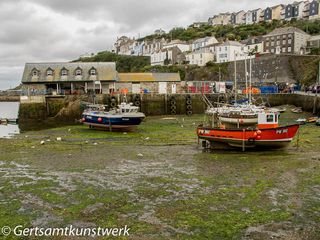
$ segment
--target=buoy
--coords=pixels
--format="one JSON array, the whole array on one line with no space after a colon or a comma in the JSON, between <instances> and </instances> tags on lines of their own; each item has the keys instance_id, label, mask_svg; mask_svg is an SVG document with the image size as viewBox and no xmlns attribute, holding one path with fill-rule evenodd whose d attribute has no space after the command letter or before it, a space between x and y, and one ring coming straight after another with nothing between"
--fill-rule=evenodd
<instances>
[{"instance_id":1,"label":"buoy","mask_svg":"<svg viewBox=\"0 0 320 240\"><path fill-rule=\"evenodd\" d=\"M82 118L82 122L85 122L85 118Z\"/></svg>"},{"instance_id":2,"label":"buoy","mask_svg":"<svg viewBox=\"0 0 320 240\"><path fill-rule=\"evenodd\" d=\"M98 122L102 122L102 118L100 116L98 119Z\"/></svg>"}]
</instances>

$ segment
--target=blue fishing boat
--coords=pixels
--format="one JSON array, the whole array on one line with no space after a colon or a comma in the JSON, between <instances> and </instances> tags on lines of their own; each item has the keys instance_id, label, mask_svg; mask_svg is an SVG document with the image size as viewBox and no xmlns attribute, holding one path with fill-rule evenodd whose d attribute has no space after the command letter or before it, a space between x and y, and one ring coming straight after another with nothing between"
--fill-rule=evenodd
<instances>
[{"instance_id":1,"label":"blue fishing boat","mask_svg":"<svg viewBox=\"0 0 320 240\"><path fill-rule=\"evenodd\" d=\"M118 107L109 111L105 111L103 106L99 105L92 105L87 109L83 112L81 122L86 125L87 125L91 128L101 128L112 131L113 130L125 130L127 131L135 129L143 120L145 118L145 114L139 111L139 107L133 106L133 103L121 103Z\"/></svg>"}]
</instances>

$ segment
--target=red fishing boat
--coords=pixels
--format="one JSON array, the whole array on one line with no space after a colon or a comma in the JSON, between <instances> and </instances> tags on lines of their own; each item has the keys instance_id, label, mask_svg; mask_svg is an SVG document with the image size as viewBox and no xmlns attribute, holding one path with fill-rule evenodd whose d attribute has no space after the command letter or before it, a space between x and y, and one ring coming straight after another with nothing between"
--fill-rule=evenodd
<instances>
[{"instance_id":1,"label":"red fishing boat","mask_svg":"<svg viewBox=\"0 0 320 240\"><path fill-rule=\"evenodd\" d=\"M220 126L216 128L200 126L197 128L197 132L198 138L203 140L204 146L208 145L213 146L215 142L225 143L231 146L236 147L249 148L258 147L279 148L286 147L293 139L297 132L299 128L299 124L284 126L279 127L278 121L279 119L279 113L275 112L261 111L258 115L258 123L256 127L241 128L231 129L226 129Z\"/></svg>"}]
</instances>

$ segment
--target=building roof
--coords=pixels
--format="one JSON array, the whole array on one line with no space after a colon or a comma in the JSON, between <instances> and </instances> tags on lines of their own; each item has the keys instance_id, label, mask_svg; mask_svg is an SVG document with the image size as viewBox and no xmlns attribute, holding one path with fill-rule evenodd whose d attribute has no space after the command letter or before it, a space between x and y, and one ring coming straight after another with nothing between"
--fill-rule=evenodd
<instances>
[{"instance_id":1,"label":"building roof","mask_svg":"<svg viewBox=\"0 0 320 240\"><path fill-rule=\"evenodd\" d=\"M297 33L295 32L303 34L308 35L307 33L298 28L294 27L285 27L283 28L278 28L274 30L266 35L265 34L265 38L267 36L273 36L285 34L292 33Z\"/></svg>"},{"instance_id":2,"label":"building roof","mask_svg":"<svg viewBox=\"0 0 320 240\"><path fill-rule=\"evenodd\" d=\"M244 45L239 42L235 41L226 41L218 45L221 46L242 46Z\"/></svg>"},{"instance_id":3,"label":"building roof","mask_svg":"<svg viewBox=\"0 0 320 240\"><path fill-rule=\"evenodd\" d=\"M209 35L208 37L200 38L193 41L193 45L194 44L202 42L206 42L210 40L211 39L215 40L214 41L214 42L218 42L216 38L213 36L210 37Z\"/></svg>"},{"instance_id":4,"label":"building roof","mask_svg":"<svg viewBox=\"0 0 320 240\"><path fill-rule=\"evenodd\" d=\"M119 82L177 82L181 81L179 73L119 73Z\"/></svg>"},{"instance_id":5,"label":"building roof","mask_svg":"<svg viewBox=\"0 0 320 240\"><path fill-rule=\"evenodd\" d=\"M258 44L263 42L263 38L260 36L256 36L258 37L250 37L240 42L243 44L247 45Z\"/></svg>"},{"instance_id":6,"label":"building roof","mask_svg":"<svg viewBox=\"0 0 320 240\"><path fill-rule=\"evenodd\" d=\"M70 82L74 81L77 82L94 80L101 81L113 81L117 80L118 76L116 69L116 64L113 62L62 62L58 63L26 63L25 66L22 78L22 83L29 83L36 82L40 83L51 82ZM96 69L97 73L95 79L92 79L89 72L92 68ZM82 77L76 76L75 72L79 67L82 71ZM47 77L47 70L52 68L53 72L53 77ZM65 69L68 70L67 76L61 76L61 70ZM38 77L33 77L32 74L33 70L38 70Z\"/></svg>"},{"instance_id":7,"label":"building roof","mask_svg":"<svg viewBox=\"0 0 320 240\"><path fill-rule=\"evenodd\" d=\"M320 35L314 35L316 36L312 36L307 40L310 41L316 41L320 40Z\"/></svg>"}]
</instances>

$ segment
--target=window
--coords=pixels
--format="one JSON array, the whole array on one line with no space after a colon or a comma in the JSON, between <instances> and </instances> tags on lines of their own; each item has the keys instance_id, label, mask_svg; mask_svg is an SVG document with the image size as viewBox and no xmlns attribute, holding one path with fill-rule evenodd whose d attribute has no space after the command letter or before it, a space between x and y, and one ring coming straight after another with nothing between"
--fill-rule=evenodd
<instances>
[{"instance_id":1,"label":"window","mask_svg":"<svg viewBox=\"0 0 320 240\"><path fill-rule=\"evenodd\" d=\"M274 120L274 119L273 115L267 115L267 122L273 122Z\"/></svg>"},{"instance_id":2,"label":"window","mask_svg":"<svg viewBox=\"0 0 320 240\"><path fill-rule=\"evenodd\" d=\"M61 72L61 76L67 76L68 74L68 70L64 69L62 69Z\"/></svg>"},{"instance_id":3,"label":"window","mask_svg":"<svg viewBox=\"0 0 320 240\"><path fill-rule=\"evenodd\" d=\"M280 45L280 41L278 41L276 43L278 47Z\"/></svg>"},{"instance_id":4,"label":"window","mask_svg":"<svg viewBox=\"0 0 320 240\"><path fill-rule=\"evenodd\" d=\"M90 73L91 76L96 75L96 69L92 69L91 68Z\"/></svg>"},{"instance_id":5,"label":"window","mask_svg":"<svg viewBox=\"0 0 320 240\"><path fill-rule=\"evenodd\" d=\"M53 76L53 70L52 69L48 69L47 72L47 76Z\"/></svg>"},{"instance_id":6,"label":"window","mask_svg":"<svg viewBox=\"0 0 320 240\"><path fill-rule=\"evenodd\" d=\"M82 71L79 67L77 70L76 68L75 75L77 76L81 76L82 75Z\"/></svg>"},{"instance_id":7,"label":"window","mask_svg":"<svg viewBox=\"0 0 320 240\"><path fill-rule=\"evenodd\" d=\"M283 39L282 44L286 44L286 40L284 40Z\"/></svg>"},{"instance_id":8,"label":"window","mask_svg":"<svg viewBox=\"0 0 320 240\"><path fill-rule=\"evenodd\" d=\"M291 52L291 47L288 47L288 52Z\"/></svg>"},{"instance_id":9,"label":"window","mask_svg":"<svg viewBox=\"0 0 320 240\"><path fill-rule=\"evenodd\" d=\"M288 39L288 44L291 44L292 43L292 39Z\"/></svg>"},{"instance_id":10,"label":"window","mask_svg":"<svg viewBox=\"0 0 320 240\"><path fill-rule=\"evenodd\" d=\"M33 70L32 75L33 76L38 76L38 71L37 70Z\"/></svg>"},{"instance_id":11,"label":"window","mask_svg":"<svg viewBox=\"0 0 320 240\"><path fill-rule=\"evenodd\" d=\"M286 48L282 48L282 52L285 53L286 52Z\"/></svg>"}]
</instances>

